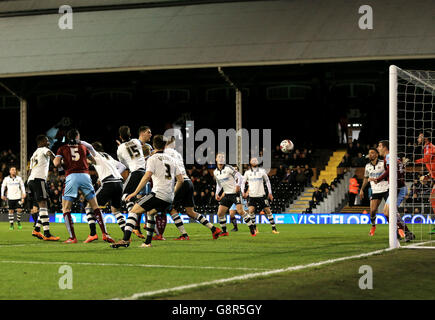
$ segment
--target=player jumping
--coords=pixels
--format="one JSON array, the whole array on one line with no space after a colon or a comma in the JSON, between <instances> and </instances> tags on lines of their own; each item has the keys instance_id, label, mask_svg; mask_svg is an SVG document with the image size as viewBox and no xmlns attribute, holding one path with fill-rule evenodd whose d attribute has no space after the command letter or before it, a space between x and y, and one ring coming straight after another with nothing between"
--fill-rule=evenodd
<instances>
[{"instance_id":1,"label":"player jumping","mask_svg":"<svg viewBox=\"0 0 435 320\"><path fill-rule=\"evenodd\" d=\"M123 239L111 245L112 248L129 247L132 230L139 220L142 213L147 212L147 236L145 241L140 247L150 247L155 227L155 214L158 212L165 212L172 203L175 194L181 187L183 183L183 176L169 155L164 154L164 149L166 145L163 135L156 135L153 140L153 146L156 151L147 161L147 168L145 174L134 191L126 197L126 201L131 201L144 187L152 177L153 179L153 187L151 193L138 200L129 212ZM175 178L177 182L174 190L174 184Z\"/></svg>"}]
</instances>

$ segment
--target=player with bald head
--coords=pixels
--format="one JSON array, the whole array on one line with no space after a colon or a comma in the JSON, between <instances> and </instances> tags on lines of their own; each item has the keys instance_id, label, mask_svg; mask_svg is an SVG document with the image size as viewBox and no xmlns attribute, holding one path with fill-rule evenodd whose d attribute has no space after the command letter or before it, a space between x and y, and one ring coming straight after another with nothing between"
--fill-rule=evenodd
<instances>
[{"instance_id":1,"label":"player with bald head","mask_svg":"<svg viewBox=\"0 0 435 320\"><path fill-rule=\"evenodd\" d=\"M270 209L270 205L269 201L273 201L273 198L271 184L265 169L259 167L257 158L253 157L250 161L250 169L245 172L242 187L242 191L246 190L245 189L245 183L248 182L248 188L247 193L243 192L243 197L246 198L249 196L248 201L248 206L249 214L254 222L255 220L255 212L256 208L264 211L272 227L272 233L278 234L273 216ZM267 197L264 186L265 182L267 187L268 192Z\"/></svg>"},{"instance_id":2,"label":"player with bald head","mask_svg":"<svg viewBox=\"0 0 435 320\"><path fill-rule=\"evenodd\" d=\"M219 202L218 212L219 222L221 226L222 232L219 236L227 236L229 235L226 229L226 214L231 206L235 203L236 205L237 211L242 217L250 230L251 236L256 236L255 226L248 214L244 212L241 200L241 187L243 183L243 176L231 166L226 164L225 154L219 152L216 157L216 161L217 165L214 171L214 177L217 182L215 199Z\"/></svg>"}]
</instances>

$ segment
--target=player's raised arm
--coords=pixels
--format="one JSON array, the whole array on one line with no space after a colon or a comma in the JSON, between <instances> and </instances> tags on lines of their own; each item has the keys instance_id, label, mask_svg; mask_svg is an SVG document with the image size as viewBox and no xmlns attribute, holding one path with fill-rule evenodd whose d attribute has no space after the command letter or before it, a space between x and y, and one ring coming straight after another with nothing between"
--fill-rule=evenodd
<instances>
[{"instance_id":1,"label":"player's raised arm","mask_svg":"<svg viewBox=\"0 0 435 320\"><path fill-rule=\"evenodd\" d=\"M93 146L85 141L80 141L80 143L86 147L92 156L96 156L96 151Z\"/></svg>"},{"instance_id":2,"label":"player's raised arm","mask_svg":"<svg viewBox=\"0 0 435 320\"><path fill-rule=\"evenodd\" d=\"M53 161L53 163L55 167L59 167L61 166L62 156L58 154L59 155L56 155Z\"/></svg>"},{"instance_id":3,"label":"player's raised arm","mask_svg":"<svg viewBox=\"0 0 435 320\"><path fill-rule=\"evenodd\" d=\"M52 161L54 161L55 157L55 154L50 150L48 150L46 154L51 160Z\"/></svg>"}]
</instances>

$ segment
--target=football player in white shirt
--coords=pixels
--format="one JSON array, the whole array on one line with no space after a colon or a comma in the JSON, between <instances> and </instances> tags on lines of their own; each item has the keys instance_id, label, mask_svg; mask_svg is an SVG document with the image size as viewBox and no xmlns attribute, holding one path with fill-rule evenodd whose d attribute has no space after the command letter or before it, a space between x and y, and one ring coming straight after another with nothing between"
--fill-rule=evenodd
<instances>
[{"instance_id":1,"label":"football player in white shirt","mask_svg":"<svg viewBox=\"0 0 435 320\"><path fill-rule=\"evenodd\" d=\"M110 202L111 206L111 210L117 220L117 222L123 232L125 227L125 219L121 211L121 199L123 192L123 179L121 173L125 171L126 167L121 163L113 159L109 154L105 153L102 144L99 142L95 142L91 145L85 141L81 141L81 144L85 145L97 163L93 164L97 172L99 180L101 184L99 188L96 192L97 201L100 206L104 206ZM98 239L98 236L96 232L96 221L92 209L89 204L85 207L88 224L90 228L90 234L84 243L92 242Z\"/></svg>"},{"instance_id":2,"label":"football player in white shirt","mask_svg":"<svg viewBox=\"0 0 435 320\"><path fill-rule=\"evenodd\" d=\"M370 218L372 226L369 233L370 236L374 236L376 228L376 216L379 206L383 199L386 201L388 197L388 193L389 187L388 181L384 180L376 184L374 181L370 181L370 185L372 193L370 199ZM384 161L378 159L379 155L378 150L374 148L370 148L368 155L370 162L366 164L365 169L365 173L363 183L361 188L360 195L361 201L364 197L364 190L369 182L369 179L373 178L377 178L381 176L385 171Z\"/></svg>"},{"instance_id":3,"label":"football player in white shirt","mask_svg":"<svg viewBox=\"0 0 435 320\"><path fill-rule=\"evenodd\" d=\"M153 148L149 143L151 139L152 135L151 128L148 126L141 126L138 130L138 138L142 144L142 147L145 160L147 160L153 153ZM156 224L155 235L152 240L167 240L163 236L167 221L166 213L160 213L156 215ZM151 192L151 182L148 182L146 186L140 191L136 197L139 199ZM133 231L139 238L144 238L140 232L140 228L138 224ZM143 228L146 229L146 222Z\"/></svg>"},{"instance_id":4,"label":"football player in white shirt","mask_svg":"<svg viewBox=\"0 0 435 320\"><path fill-rule=\"evenodd\" d=\"M138 139L132 139L130 129L128 126L121 126L119 129L119 134L122 142L118 147L117 154L118 160L128 168L130 172L130 174L124 184L123 196L122 197L123 201L126 201L126 206L129 213L137 199L136 197L132 198L127 202L125 198L135 190L145 173L146 161L143 152L143 147L141 141ZM134 233L140 238L144 238L140 230L140 220L135 229Z\"/></svg>"},{"instance_id":5,"label":"football player in white shirt","mask_svg":"<svg viewBox=\"0 0 435 320\"><path fill-rule=\"evenodd\" d=\"M245 172L244 176L244 180L242 186L242 190L245 190L245 183L248 182L249 186L247 192L243 194L244 199L249 196L248 202L249 212L252 220L255 221L255 211L257 207L260 211L264 210L272 227L272 233L278 234L272 213L271 213L269 201L273 201L273 197L272 192L270 181L266 172L263 168L258 168L258 159L253 157L250 161L251 168ZM264 187L264 183L265 182L268 190L268 194L267 199Z\"/></svg>"},{"instance_id":6,"label":"football player in white shirt","mask_svg":"<svg viewBox=\"0 0 435 320\"><path fill-rule=\"evenodd\" d=\"M26 193L23 181L21 177L17 176L17 171L15 166L11 166L9 171L10 175L5 178L4 179L1 186L1 198L5 201L7 201L9 214L9 219L10 225L9 230L14 230L14 215L15 209L17 212L17 221L18 229L22 229L21 223L22 205L26 197Z\"/></svg>"},{"instance_id":7,"label":"football player in white shirt","mask_svg":"<svg viewBox=\"0 0 435 320\"><path fill-rule=\"evenodd\" d=\"M237 232L238 230L237 221L235 216L237 213L237 206L235 203L230 207L229 211L230 217L230 221L233 225L234 227L231 231ZM246 213L247 212L249 211L246 199L245 200L242 196L241 202L242 202L243 209ZM255 214L253 220L251 216L251 219L253 224L255 225ZM237 166L234 166L234 168L237 172L239 171ZM243 188L242 191L244 190Z\"/></svg>"},{"instance_id":8,"label":"football player in white shirt","mask_svg":"<svg viewBox=\"0 0 435 320\"><path fill-rule=\"evenodd\" d=\"M127 202L139 193L152 177L153 181L153 187L151 193L140 199L136 203L129 213L124 233L124 238L111 245L111 248L128 247L130 243L130 239L133 228L140 219L141 214L147 212L147 236L145 241L140 247L150 247L155 227L155 214L158 212L166 212L169 207L172 203L174 198L174 193L177 193L183 183L183 176L171 158L163 152L166 145L166 141L162 135L156 135L153 140L153 146L156 152L147 160L147 170L145 174L134 192L126 197ZM174 183L175 179L177 181L174 188Z\"/></svg>"},{"instance_id":9,"label":"football player in white shirt","mask_svg":"<svg viewBox=\"0 0 435 320\"><path fill-rule=\"evenodd\" d=\"M185 229L182 221L177 210L178 207L184 207L188 216L210 229L213 239L217 239L222 230L214 226L201 214L194 211L194 187L192 182L186 172L183 159L180 153L174 149L175 147L175 139L173 136L168 142L166 147L164 153L172 157L173 161L178 167L184 179L183 184L179 191L175 195L170 213L174 221L175 226L178 228L181 234L176 240L188 240L190 239Z\"/></svg>"},{"instance_id":10,"label":"football player in white shirt","mask_svg":"<svg viewBox=\"0 0 435 320\"><path fill-rule=\"evenodd\" d=\"M251 236L256 236L255 226L247 213L243 211L243 206L241 202L241 186L243 182L243 178L241 174L235 170L232 166L226 165L225 155L219 152L216 156L217 167L214 171L214 177L216 181L216 192L215 199L219 202L218 213L219 221L222 231L218 236L227 236L229 235L226 229L226 214L231 206L235 203L237 208L237 210L247 224L250 230Z\"/></svg>"},{"instance_id":11,"label":"football player in white shirt","mask_svg":"<svg viewBox=\"0 0 435 320\"><path fill-rule=\"evenodd\" d=\"M28 180L28 187L29 187L32 200L36 202L37 206L35 204L32 211L36 213L36 223L32 235L33 236L46 241L58 241L60 238L51 235L49 228L48 201L49 197L48 195L46 182L48 174L50 163L55 157L54 153L48 148L50 144L49 139L44 135L38 135L36 139L37 149L33 154L30 160L30 174ZM42 225L43 231L42 235L40 231Z\"/></svg>"}]
</instances>

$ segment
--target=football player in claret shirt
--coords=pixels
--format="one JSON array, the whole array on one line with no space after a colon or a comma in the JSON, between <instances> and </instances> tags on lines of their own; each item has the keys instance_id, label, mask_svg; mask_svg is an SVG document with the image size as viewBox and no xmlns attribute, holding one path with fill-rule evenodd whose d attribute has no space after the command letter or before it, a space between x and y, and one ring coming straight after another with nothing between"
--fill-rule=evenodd
<instances>
[{"instance_id":1,"label":"football player in claret shirt","mask_svg":"<svg viewBox=\"0 0 435 320\"><path fill-rule=\"evenodd\" d=\"M71 214L71 210L73 202L78 196L79 189L81 190L91 207L103 234L103 240L109 242L115 242L108 234L105 227L102 215L97 202L95 193L89 173L89 167L87 161L88 158L91 163L96 163L95 159L91 156L88 149L80 143L80 135L77 129L71 129L66 133L67 143L59 148L53 162L56 167L60 167L62 165L66 173L66 177L62 200L62 210L66 226L70 236L64 243L77 243L77 239L74 230Z\"/></svg>"},{"instance_id":2,"label":"football player in claret shirt","mask_svg":"<svg viewBox=\"0 0 435 320\"><path fill-rule=\"evenodd\" d=\"M426 168L429 172L429 174L422 176L420 179L422 182L431 179L435 179L435 146L431 142L431 135L432 135L430 131L426 131L419 134L418 139L418 144L424 144L423 148L424 148L424 157L415 161L416 164L425 164ZM435 214L435 183L431 191L430 200L432 209ZM435 234L435 227L431 232L431 234Z\"/></svg>"},{"instance_id":3,"label":"football player in claret shirt","mask_svg":"<svg viewBox=\"0 0 435 320\"><path fill-rule=\"evenodd\" d=\"M383 140L379 142L377 149L380 155L384 157L384 164L385 170L383 174L376 178L374 177L368 179L369 182L374 182L377 184L386 179L390 183L389 177L390 163L389 144L389 140ZM407 194L407 188L405 184L405 171L403 163L397 158L397 202L396 204L398 208L404 199ZM405 238L407 243L415 238L414 234L410 231L405 223L402 219L399 213L396 213L397 219L397 230L399 238ZM384 209L384 214L389 221L389 197L388 197L385 204Z\"/></svg>"}]
</instances>

